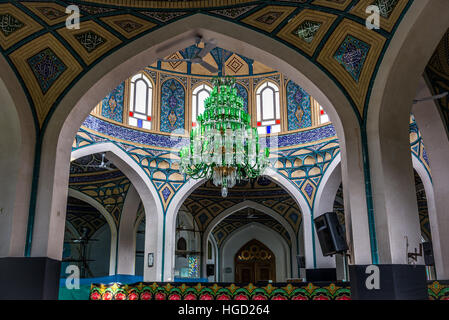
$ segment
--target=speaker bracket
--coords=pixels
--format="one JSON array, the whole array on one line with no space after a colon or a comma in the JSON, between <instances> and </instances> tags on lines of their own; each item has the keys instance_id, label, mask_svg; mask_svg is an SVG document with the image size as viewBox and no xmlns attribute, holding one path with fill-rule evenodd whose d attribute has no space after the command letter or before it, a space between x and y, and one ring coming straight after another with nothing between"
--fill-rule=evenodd
<instances>
[{"instance_id":1,"label":"speaker bracket","mask_svg":"<svg viewBox=\"0 0 449 320\"><path fill-rule=\"evenodd\" d=\"M419 251L418 253L416 248L414 248L414 252L408 252L408 248L409 246L408 242L408 238L406 235L405 239L406 237L407 255L408 261L412 260L415 262L417 262L418 258L423 256L423 246L421 242L419 245Z\"/></svg>"}]
</instances>

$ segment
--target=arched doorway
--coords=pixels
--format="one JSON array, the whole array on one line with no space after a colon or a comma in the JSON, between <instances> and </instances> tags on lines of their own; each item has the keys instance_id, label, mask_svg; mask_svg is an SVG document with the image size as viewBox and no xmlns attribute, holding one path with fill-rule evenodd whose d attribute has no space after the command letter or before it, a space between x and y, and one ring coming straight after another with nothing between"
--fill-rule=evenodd
<instances>
[{"instance_id":1,"label":"arched doorway","mask_svg":"<svg viewBox=\"0 0 449 320\"><path fill-rule=\"evenodd\" d=\"M261 242L255 239L253 239L241 247L235 256L235 283L256 283L262 281L276 281L276 271L275 256L273 252Z\"/></svg>"}]
</instances>

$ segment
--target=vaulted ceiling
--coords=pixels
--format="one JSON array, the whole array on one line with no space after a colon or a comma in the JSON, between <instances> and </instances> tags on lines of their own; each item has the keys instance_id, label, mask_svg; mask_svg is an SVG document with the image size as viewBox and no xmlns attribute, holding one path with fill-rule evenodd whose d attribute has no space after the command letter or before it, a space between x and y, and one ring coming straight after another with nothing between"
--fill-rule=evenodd
<instances>
[{"instance_id":1,"label":"vaulted ceiling","mask_svg":"<svg viewBox=\"0 0 449 320\"><path fill-rule=\"evenodd\" d=\"M138 38L171 23L199 13L229 21L259 32L277 40L306 57L328 75L349 98L355 112L362 116L366 108L368 95L384 53L397 27L413 0L321 0L253 1L238 0L186 1L103 0L89 1L64 0L50 1L24 1L8 0L0 3L0 46L2 53L15 72L29 100L37 128L43 128L63 97L90 69L109 55ZM376 31L365 28L366 6L377 3L381 9L381 29ZM81 26L79 30L66 28L66 7L73 4L78 5L81 11Z\"/></svg>"},{"instance_id":2,"label":"vaulted ceiling","mask_svg":"<svg viewBox=\"0 0 449 320\"><path fill-rule=\"evenodd\" d=\"M243 181L228 191L228 197L222 198L220 188L216 187L209 181L199 187L184 201L184 205L188 212L192 214L200 230L205 231L211 222L219 215L226 210L244 201L248 200L264 206L279 215L279 219L283 219L286 223L290 224L294 232L298 233L302 219L301 211L296 202L283 188L266 178L262 177L248 181ZM222 240L228 235L248 222L243 220L236 224L234 219L230 218L229 220L223 220L216 228L213 232L218 242ZM266 212L261 212L263 219L252 219L278 231L286 238L288 238L287 233L280 223L275 223L276 220L269 218Z\"/></svg>"},{"instance_id":3,"label":"vaulted ceiling","mask_svg":"<svg viewBox=\"0 0 449 320\"><path fill-rule=\"evenodd\" d=\"M449 91L449 30L448 30L439 44L428 65L426 69L426 78L429 84L432 89L433 93L437 95ZM449 131L449 96L446 96L438 100L438 103L446 125Z\"/></svg>"},{"instance_id":4,"label":"vaulted ceiling","mask_svg":"<svg viewBox=\"0 0 449 320\"><path fill-rule=\"evenodd\" d=\"M102 159L102 154L92 154L72 161L70 169L69 188L80 192L96 201L105 208L112 217L117 226L119 225L122 209L126 195L131 183L125 175L112 164L109 164L106 157L105 161L107 169L101 167Z\"/></svg>"}]
</instances>

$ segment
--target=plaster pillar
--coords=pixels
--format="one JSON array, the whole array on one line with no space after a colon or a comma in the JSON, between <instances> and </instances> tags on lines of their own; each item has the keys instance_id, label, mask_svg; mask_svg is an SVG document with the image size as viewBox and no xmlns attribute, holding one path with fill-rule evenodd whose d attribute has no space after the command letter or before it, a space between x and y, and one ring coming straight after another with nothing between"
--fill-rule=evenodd
<instances>
[{"instance_id":1,"label":"plaster pillar","mask_svg":"<svg viewBox=\"0 0 449 320\"><path fill-rule=\"evenodd\" d=\"M415 104L412 111L419 129L422 136L429 161L432 175L433 193L435 208L429 207L429 218L431 230L433 250L435 262L436 274L438 280L449 279L449 234L447 231L449 228L449 216L446 211L449 206L449 170L447 162L449 158L449 140L447 131L435 101L430 100L420 102ZM417 98L421 98L431 96L431 93L422 79L420 86L422 88L418 91ZM426 189L426 195L429 200L430 192ZM425 186L429 185L422 179Z\"/></svg>"},{"instance_id":2,"label":"plaster pillar","mask_svg":"<svg viewBox=\"0 0 449 320\"><path fill-rule=\"evenodd\" d=\"M132 184L128 190L123 207L119 228L118 249L117 274L134 275L135 273L136 243L135 224L139 207L141 200L134 186Z\"/></svg>"}]
</instances>

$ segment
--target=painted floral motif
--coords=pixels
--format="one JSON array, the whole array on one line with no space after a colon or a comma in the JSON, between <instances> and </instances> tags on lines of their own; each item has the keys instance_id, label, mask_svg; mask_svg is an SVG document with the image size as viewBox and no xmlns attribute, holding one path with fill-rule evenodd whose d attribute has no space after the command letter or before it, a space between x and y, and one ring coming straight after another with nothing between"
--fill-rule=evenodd
<instances>
[{"instance_id":1,"label":"painted floral motif","mask_svg":"<svg viewBox=\"0 0 449 320\"><path fill-rule=\"evenodd\" d=\"M46 94L53 84L67 68L61 60L56 55L50 48L46 48L37 54L28 59L28 63L30 66L39 84L43 94Z\"/></svg>"},{"instance_id":2,"label":"painted floral motif","mask_svg":"<svg viewBox=\"0 0 449 320\"><path fill-rule=\"evenodd\" d=\"M6 38L7 37L24 26L24 24L13 16L7 13L5 14L1 14L0 17L0 30L3 34Z\"/></svg>"},{"instance_id":3,"label":"painted floral motif","mask_svg":"<svg viewBox=\"0 0 449 320\"><path fill-rule=\"evenodd\" d=\"M310 95L305 92L302 88L292 81L289 81L286 88L287 105L288 121L288 130L295 130L304 128L312 126L311 115L311 110Z\"/></svg>"},{"instance_id":4,"label":"painted floral motif","mask_svg":"<svg viewBox=\"0 0 449 320\"><path fill-rule=\"evenodd\" d=\"M348 35L342 43L337 51L334 55L334 57L338 63L340 63L352 77L356 81L358 82L361 73L367 56L370 49L370 45L350 35Z\"/></svg>"},{"instance_id":5,"label":"painted floral motif","mask_svg":"<svg viewBox=\"0 0 449 320\"><path fill-rule=\"evenodd\" d=\"M124 94L124 89L125 85L122 83L107 96L103 99L102 104L101 115L106 118L119 122L123 122L123 116Z\"/></svg>"},{"instance_id":6,"label":"painted floral motif","mask_svg":"<svg viewBox=\"0 0 449 320\"><path fill-rule=\"evenodd\" d=\"M166 132L170 133L176 130L183 130L185 122L185 91L183 87L180 82L174 79L169 79L162 84L161 89L161 122L160 129L162 132Z\"/></svg>"},{"instance_id":7,"label":"painted floral motif","mask_svg":"<svg viewBox=\"0 0 449 320\"><path fill-rule=\"evenodd\" d=\"M105 285L92 284L90 298L92 300L136 300L140 296L140 300L151 300L153 296L155 300L251 300L255 301L272 300L350 300L350 292L349 283L338 283L338 287L330 283L320 283L320 285L314 285L310 283L294 284L271 284L265 287L259 287L252 284L243 287L233 284L226 287L217 288L217 284L206 284L166 283L140 283L128 285L115 284ZM437 285L438 293L441 286Z\"/></svg>"},{"instance_id":8,"label":"painted floral motif","mask_svg":"<svg viewBox=\"0 0 449 320\"><path fill-rule=\"evenodd\" d=\"M237 94L243 98L244 104L244 108L247 113L248 111L248 92L246 88L242 85L236 81L235 86L237 90Z\"/></svg>"}]
</instances>

